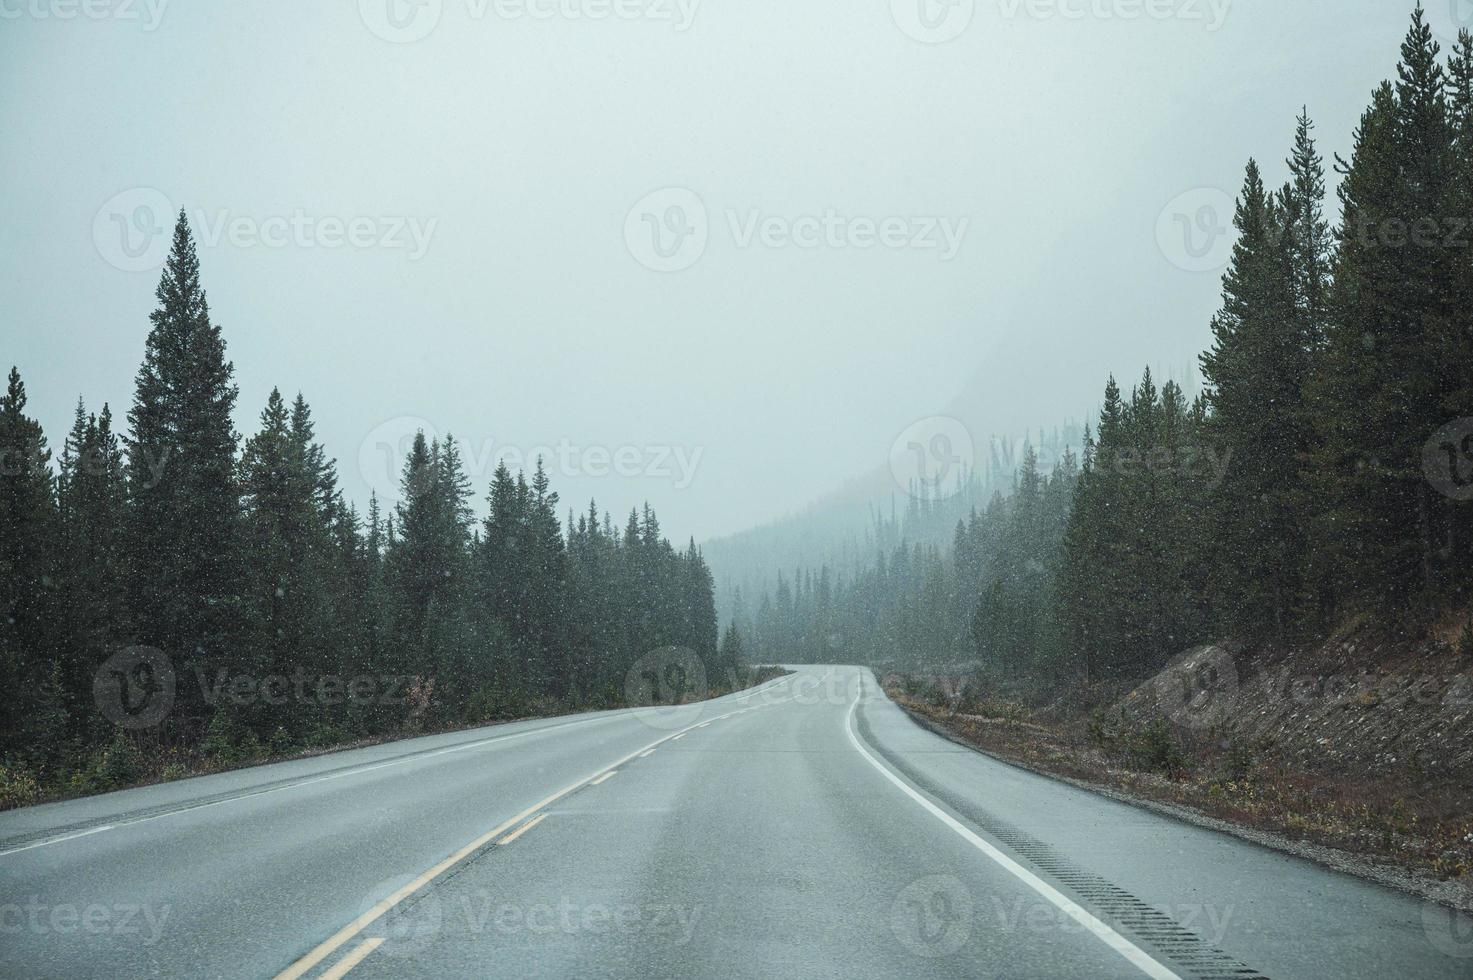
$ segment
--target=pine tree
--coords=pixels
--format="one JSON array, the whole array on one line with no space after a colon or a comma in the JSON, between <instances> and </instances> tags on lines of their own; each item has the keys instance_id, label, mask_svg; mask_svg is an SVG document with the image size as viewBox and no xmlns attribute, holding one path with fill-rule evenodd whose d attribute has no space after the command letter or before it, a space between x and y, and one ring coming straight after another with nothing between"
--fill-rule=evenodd
<instances>
[{"instance_id":1,"label":"pine tree","mask_svg":"<svg viewBox=\"0 0 1473 980\"><path fill-rule=\"evenodd\" d=\"M279 390L273 389L260 418L260 431L246 442L241 459L240 487L244 509L244 535L249 555L247 614L252 627L254 662L251 666L259 677L270 674L291 675L299 667L315 673L327 669L333 619L329 603L332 576L339 571L329 560L327 530L321 520L318 474ZM310 720L303 716L303 706L289 705L252 719L259 732L269 735L279 726L292 733L304 728Z\"/></svg>"},{"instance_id":2,"label":"pine tree","mask_svg":"<svg viewBox=\"0 0 1473 980\"><path fill-rule=\"evenodd\" d=\"M0 682L7 693L5 709L0 719L0 754L39 765L51 758L59 746L48 740L60 733L66 723L65 710L55 692L60 640L53 620L59 601L52 544L58 520L50 462L51 456L41 425L25 413L27 395L18 370L12 366L5 395L0 398Z\"/></svg>"},{"instance_id":3,"label":"pine tree","mask_svg":"<svg viewBox=\"0 0 1473 980\"><path fill-rule=\"evenodd\" d=\"M1314 456L1316 484L1327 504L1316 520L1317 539L1337 570L1339 608L1430 609L1451 588L1449 563L1438 543L1449 540L1453 509L1428 484L1421 463L1422 447L1445 422L1448 393L1467 387L1466 377L1457 377L1459 340L1454 337L1458 252L1446 246L1448 187L1453 168L1453 132L1437 48L1419 7L1403 46L1396 85L1383 84L1363 117L1340 190L1343 214L1334 269L1334 323L1313 384L1320 446Z\"/></svg>"},{"instance_id":4,"label":"pine tree","mask_svg":"<svg viewBox=\"0 0 1473 980\"><path fill-rule=\"evenodd\" d=\"M528 640L540 654L540 687L559 700L568 695L570 678L563 626L564 622L567 579L565 547L557 517L558 493L550 491L550 480L539 457L530 490L526 520L526 579L523 584L522 601Z\"/></svg>"},{"instance_id":5,"label":"pine tree","mask_svg":"<svg viewBox=\"0 0 1473 980\"><path fill-rule=\"evenodd\" d=\"M1453 172L1444 209L1448 219L1446 242L1453 254L1451 260L1454 288L1450 299L1451 317L1448 327L1448 375L1461 380L1445 389L1442 407L1447 419L1473 419L1473 324L1473 32L1463 30L1449 62L1448 79L1449 106L1454 148ZM1455 594L1465 602L1473 585L1473 533L1473 501L1447 501L1445 563L1453 570ZM1461 460L1462 465L1473 464L1473 458L1465 454Z\"/></svg>"},{"instance_id":6,"label":"pine tree","mask_svg":"<svg viewBox=\"0 0 1473 980\"><path fill-rule=\"evenodd\" d=\"M1301 461L1311 442L1303 396L1315 341L1309 317L1297 315L1300 288L1308 289L1295 272L1295 258L1302 250L1293 231L1294 203L1280 204L1266 192L1257 165L1250 161L1235 220L1239 235L1223 285L1223 307L1212 323L1214 343L1201 359L1208 410L1208 431L1213 446L1228 462L1212 521L1219 578L1213 585L1220 620L1229 629L1283 637L1300 595L1307 536L1298 510L1303 498L1299 488Z\"/></svg>"},{"instance_id":7,"label":"pine tree","mask_svg":"<svg viewBox=\"0 0 1473 980\"><path fill-rule=\"evenodd\" d=\"M79 398L76 420L64 451L58 488L60 524L59 571L65 610L61 617L70 635L60 671L71 714L79 723L86 718L89 729L78 733L91 742L101 738L100 717L86 707L93 675L113 644L121 639L127 616L122 540L126 518L125 506L124 463L108 405L97 415L87 415Z\"/></svg>"},{"instance_id":8,"label":"pine tree","mask_svg":"<svg viewBox=\"0 0 1473 980\"><path fill-rule=\"evenodd\" d=\"M211 322L193 237L181 210L169 257L156 293L157 303L129 417L132 433L127 445L130 524L128 532L129 592L137 640L176 656L176 672L224 664L239 647L238 534L239 503L234 479L236 439L231 417L237 393L220 328Z\"/></svg>"},{"instance_id":9,"label":"pine tree","mask_svg":"<svg viewBox=\"0 0 1473 980\"><path fill-rule=\"evenodd\" d=\"M1314 126L1306 106L1297 120L1293 153L1288 161L1291 178L1284 200L1292 260L1294 299L1302 321L1301 329L1309 350L1316 351L1323 345L1328 327L1330 268L1333 240L1323 206L1326 193L1325 168L1313 136Z\"/></svg>"},{"instance_id":10,"label":"pine tree","mask_svg":"<svg viewBox=\"0 0 1473 980\"><path fill-rule=\"evenodd\" d=\"M742 635L736 623L732 622L727 627L720 642L719 657L722 675L738 679L744 674L747 664Z\"/></svg>"}]
</instances>

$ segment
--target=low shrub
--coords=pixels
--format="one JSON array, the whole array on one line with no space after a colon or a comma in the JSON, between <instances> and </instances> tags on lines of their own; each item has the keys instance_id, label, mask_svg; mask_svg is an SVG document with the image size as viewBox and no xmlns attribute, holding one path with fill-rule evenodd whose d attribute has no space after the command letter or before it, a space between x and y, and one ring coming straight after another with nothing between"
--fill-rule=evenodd
<instances>
[{"instance_id":1,"label":"low shrub","mask_svg":"<svg viewBox=\"0 0 1473 980\"><path fill-rule=\"evenodd\" d=\"M40 788L37 778L26 768L18 764L0 764L0 810L26 806L36 802L40 795Z\"/></svg>"}]
</instances>

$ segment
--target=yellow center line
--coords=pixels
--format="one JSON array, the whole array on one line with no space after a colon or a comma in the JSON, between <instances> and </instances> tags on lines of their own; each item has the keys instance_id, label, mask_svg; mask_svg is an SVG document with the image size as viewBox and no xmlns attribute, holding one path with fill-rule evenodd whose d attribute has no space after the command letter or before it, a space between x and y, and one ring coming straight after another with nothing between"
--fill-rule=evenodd
<instances>
[{"instance_id":1,"label":"yellow center line","mask_svg":"<svg viewBox=\"0 0 1473 980\"><path fill-rule=\"evenodd\" d=\"M595 786L599 785L607 780L617 773L618 770L610 770L592 781L589 785L591 786Z\"/></svg>"},{"instance_id":2,"label":"yellow center line","mask_svg":"<svg viewBox=\"0 0 1473 980\"><path fill-rule=\"evenodd\" d=\"M544 811L525 823L512 833L498 841L498 846L503 846L509 844L517 839L545 819L547 815Z\"/></svg>"},{"instance_id":3,"label":"yellow center line","mask_svg":"<svg viewBox=\"0 0 1473 980\"><path fill-rule=\"evenodd\" d=\"M674 736L666 736L615 761L611 767L604 767L552 794L474 840L370 908L279 974L274 980L298 980L347 942L404 900L490 842L557 801L581 788L610 768L617 768L665 742L680 738L691 729L687 729Z\"/></svg>"},{"instance_id":4,"label":"yellow center line","mask_svg":"<svg viewBox=\"0 0 1473 980\"><path fill-rule=\"evenodd\" d=\"M356 947L345 957L331 968L322 974L320 980L339 980L386 941L382 938L369 938Z\"/></svg>"}]
</instances>

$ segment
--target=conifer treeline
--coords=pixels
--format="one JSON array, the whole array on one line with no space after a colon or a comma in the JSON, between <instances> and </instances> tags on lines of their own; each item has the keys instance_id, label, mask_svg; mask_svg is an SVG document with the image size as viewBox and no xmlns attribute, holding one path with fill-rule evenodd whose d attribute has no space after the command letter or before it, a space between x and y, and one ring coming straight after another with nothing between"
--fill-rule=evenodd
<instances>
[{"instance_id":1,"label":"conifer treeline","mask_svg":"<svg viewBox=\"0 0 1473 980\"><path fill-rule=\"evenodd\" d=\"M1094 436L1087 436L1077 470L1067 461L1044 478L1027 458L1011 494L959 525L952 555L901 548L852 581L830 584L826 573L798 576L821 584L764 598L754 626L757 657L783 660L790 650L824 650L824 636L876 636L875 644L850 646L851 656L900 665L982 662L997 670L1086 678L1140 676L1189 646L1224 636L1283 642L1311 639L1364 612L1413 634L1450 610L1465 608L1473 582L1473 35L1465 30L1445 63L1419 6L1402 47L1396 80L1378 88L1356 131L1350 160L1338 160L1340 224L1332 229L1325 215L1325 169L1307 112L1300 116L1284 185L1271 190L1256 162L1249 162L1235 217L1238 233L1209 350L1201 356L1204 392L1190 403L1174 382L1158 388L1148 372L1127 395L1110 379Z\"/></svg>"},{"instance_id":2,"label":"conifer treeline","mask_svg":"<svg viewBox=\"0 0 1473 980\"><path fill-rule=\"evenodd\" d=\"M190 228L180 214L124 435L107 408L91 414L80 403L54 469L42 427L26 414L26 389L14 368L0 408L0 687L5 691L0 759L8 771L89 788L127 780L118 758L136 753L139 740L187 754L198 748L226 760L367 736L583 706L613 706L626 698L626 676L638 658L669 645L695 651L712 682L727 682L736 664L719 661L711 575L695 546L673 549L648 505L619 528L593 504L565 530L542 464L529 479L499 466L489 488L489 515L478 523L469 505L473 492L454 439L414 441L402 468L401 500L386 514L374 498L364 518L346 501L302 396L290 403L273 389L254 434L241 446L232 422L237 392L220 327L211 319ZM147 729L104 711L106 696L155 697L170 679L170 711ZM167 656L166 668L125 655L121 694L102 668L133 646L156 648Z\"/></svg>"}]
</instances>

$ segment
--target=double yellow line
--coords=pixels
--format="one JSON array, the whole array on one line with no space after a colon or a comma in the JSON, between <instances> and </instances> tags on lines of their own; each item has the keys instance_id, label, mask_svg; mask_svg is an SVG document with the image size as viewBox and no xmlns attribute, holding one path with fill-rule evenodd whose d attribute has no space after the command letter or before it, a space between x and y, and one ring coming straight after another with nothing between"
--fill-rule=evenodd
<instances>
[{"instance_id":1,"label":"double yellow line","mask_svg":"<svg viewBox=\"0 0 1473 980\"><path fill-rule=\"evenodd\" d=\"M377 903L279 974L274 980L298 980L399 904L500 836L525 821L526 825L499 842L509 843L540 821L546 814L537 815L545 808L589 784L601 781L621 766L661 745L715 720L722 720L738 712L732 712L663 737L637 750L552 794L477 838ZM367 939L323 976L322 980L337 980L380 945L382 940Z\"/></svg>"}]
</instances>

